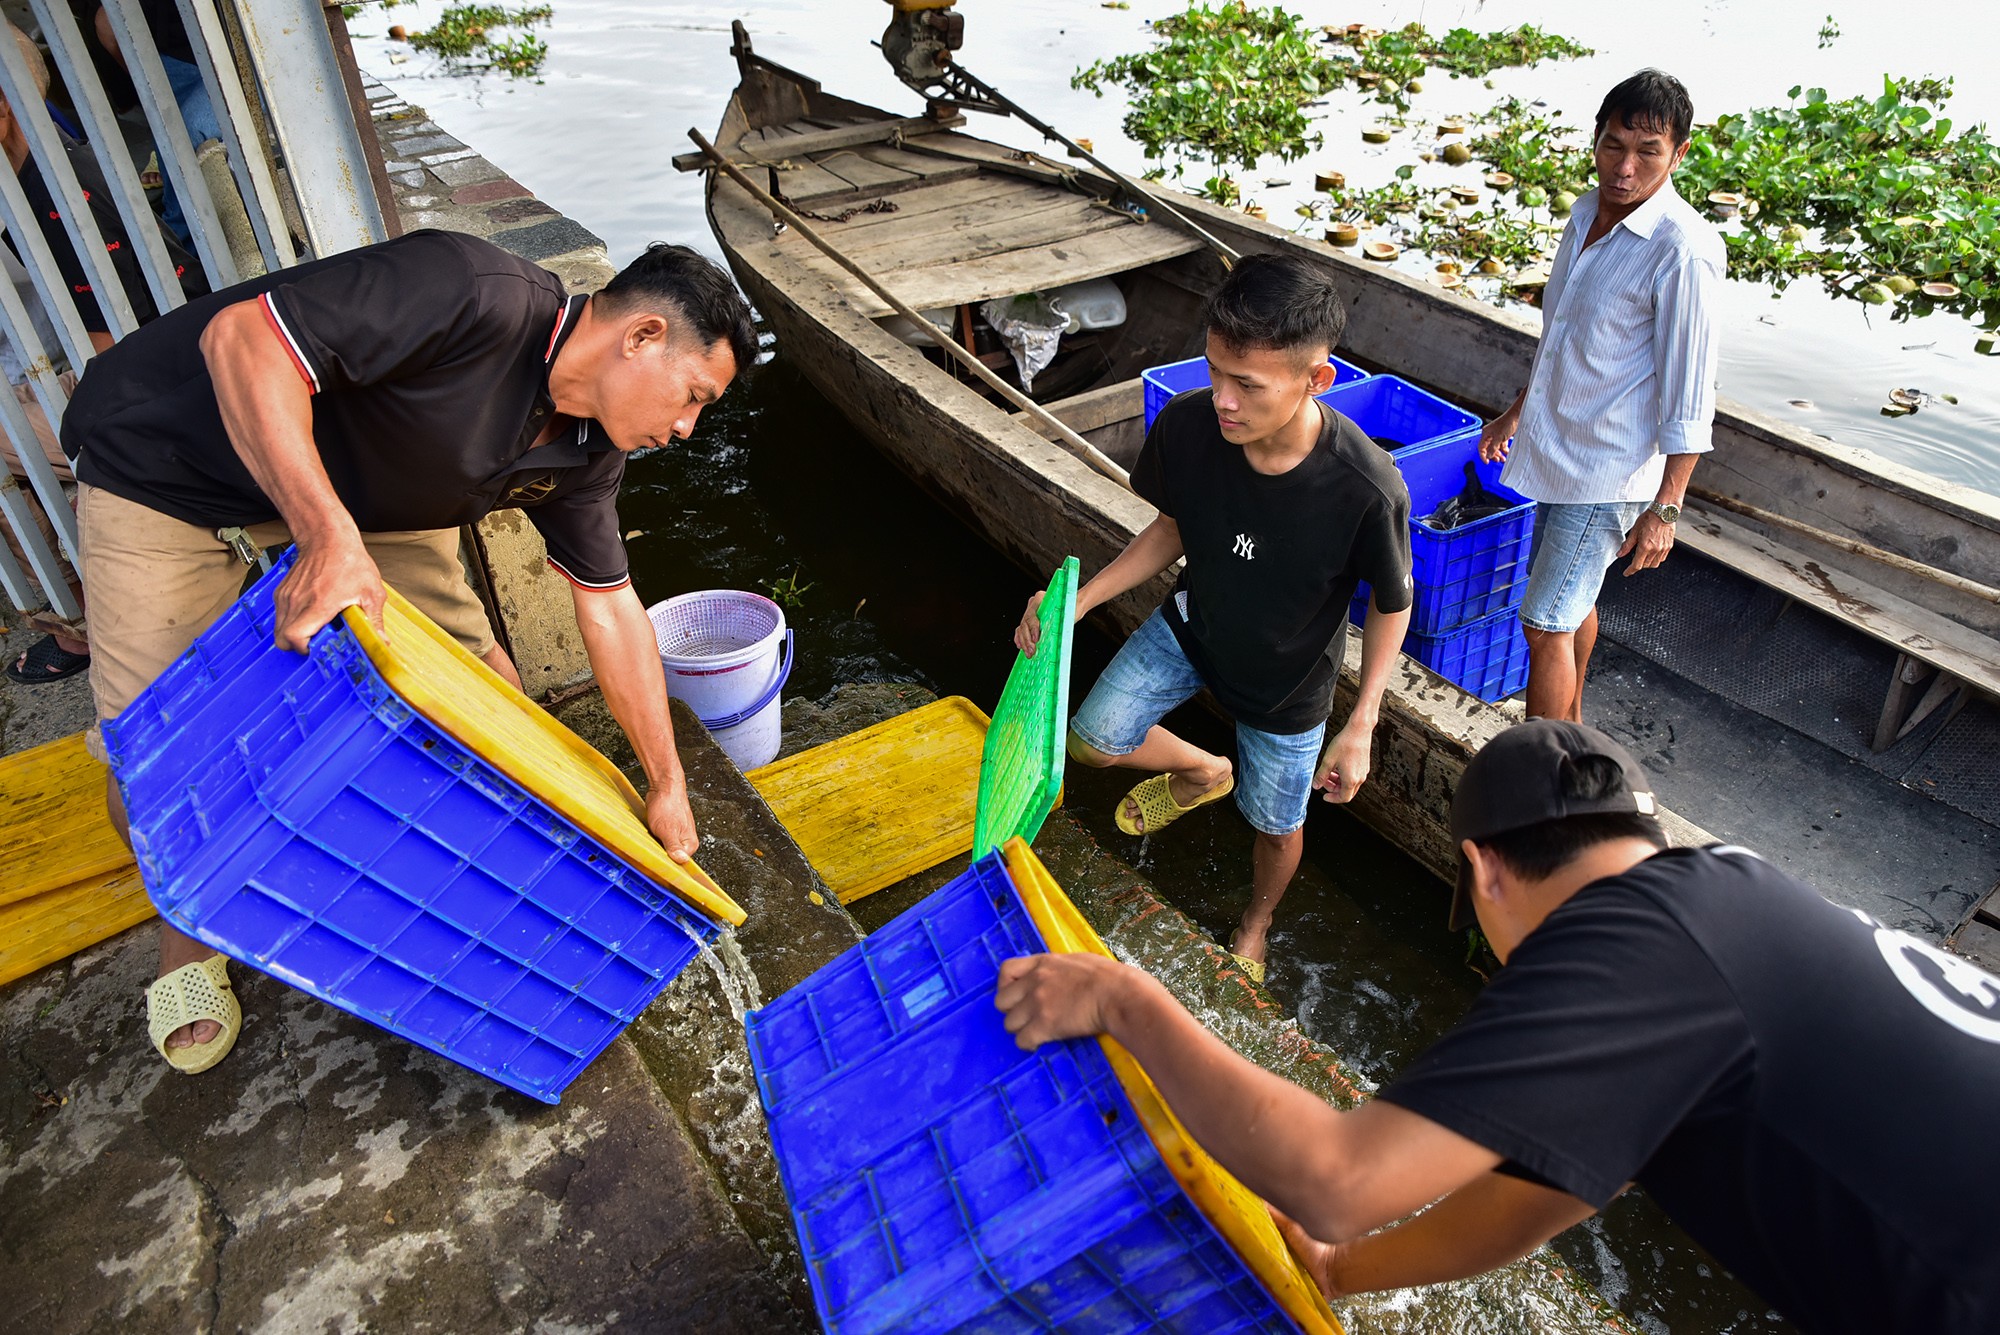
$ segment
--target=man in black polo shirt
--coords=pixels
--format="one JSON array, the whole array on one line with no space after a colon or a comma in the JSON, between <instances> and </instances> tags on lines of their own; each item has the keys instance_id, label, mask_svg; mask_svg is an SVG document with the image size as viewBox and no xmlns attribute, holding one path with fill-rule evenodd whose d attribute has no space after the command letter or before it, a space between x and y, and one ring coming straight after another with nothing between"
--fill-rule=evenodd
<instances>
[{"instance_id":1,"label":"man in black polo shirt","mask_svg":"<svg viewBox=\"0 0 2000 1335\"><path fill-rule=\"evenodd\" d=\"M1428 1284L1478 1273L1513 1260L1599 1210L1635 1180L1700 1244L1801 1328L1813 1332L1989 1332L2000 1328L2000 1236L1992 1196L2000 1178L2000 1140L1990 1129L2000 1098L2000 978L1822 897L1742 848L1666 850L1643 769L1609 737L1576 723L1542 719L1509 729L1470 762L1454 797L1452 823L1462 860L1451 925L1479 924L1504 964L1465 1018L1368 1103L1344 1114L1226 1049L1148 976L1100 957L1046 956L1005 962L996 999L1022 1045L1100 1031L1119 1039L1145 1067L1196 1139L1246 1184L1286 1213L1293 1247L1330 1295Z\"/></svg>"},{"instance_id":2,"label":"man in black polo shirt","mask_svg":"<svg viewBox=\"0 0 2000 1335\"><path fill-rule=\"evenodd\" d=\"M1261 981L1271 917L1297 869L1311 794L1317 789L1332 803L1350 801L1368 776L1380 700L1404 638L1412 599L1408 491L1390 458L1350 421L1315 400L1332 382L1330 359L1347 315L1328 268L1292 254L1244 256L1220 285L1204 318L1212 388L1181 393L1158 413L1132 474L1132 488L1160 512L1122 553L1078 591L1078 616L1150 580L1185 556L1175 591L1123 646L1070 722L1069 754L1084 764L1150 771L1122 802L1116 822L1127 834L1150 835L1195 807L1231 794L1254 832L1252 893L1231 948L1249 976ZM1229 759L1197 748L1158 724L1205 685L1235 721L1240 776ZM1359 579L1371 583L1374 613L1364 626L1358 702L1338 733L1322 748L1345 644L1349 606ZM1037 594L1017 629L1016 644L1030 654L1039 635Z\"/></svg>"},{"instance_id":3,"label":"man in black polo shirt","mask_svg":"<svg viewBox=\"0 0 2000 1335\"><path fill-rule=\"evenodd\" d=\"M629 579L615 503L627 453L681 439L757 350L747 306L720 269L686 248L656 244L594 296L569 296L559 278L486 242L452 232L422 232L271 274L187 304L141 329L91 362L63 419L62 444L76 465L83 580L90 599L93 689L99 720L115 716L233 602L256 549L296 541L298 560L276 595L277 643L296 652L346 606L380 621L385 578L509 681L520 683L458 565L458 528L498 508L522 507L547 543L550 564L570 582L583 643L600 687L648 773L647 821L670 855L685 861L697 846L653 632ZM177 1068L203 1070L228 1051L237 1018L213 951L162 925L161 978L150 995L155 1043ZM162 1029L164 1016L200 1015Z\"/></svg>"}]
</instances>

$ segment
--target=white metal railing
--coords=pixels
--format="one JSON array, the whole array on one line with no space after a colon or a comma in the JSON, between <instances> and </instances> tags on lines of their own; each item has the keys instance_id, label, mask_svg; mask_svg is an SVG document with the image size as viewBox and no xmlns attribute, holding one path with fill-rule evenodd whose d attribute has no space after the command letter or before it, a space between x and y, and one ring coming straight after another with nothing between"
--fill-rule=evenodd
<instances>
[{"instance_id":1,"label":"white metal railing","mask_svg":"<svg viewBox=\"0 0 2000 1335\"><path fill-rule=\"evenodd\" d=\"M180 201L196 258L211 291L294 263L382 240L388 231L320 0L176 0L220 133L216 146L194 144L138 0L103 0L106 16L131 79L163 173ZM155 309L163 314L186 302L172 256L90 52L96 35L77 20L68 0L30 0L34 36L46 53L51 85L67 92L84 138L90 143ZM47 608L69 622L83 616L60 558L78 562L77 528L63 480L44 454L28 410L11 384L0 389L0 420L27 487L0 468L0 522L13 542L0 544L0 588L19 613ZM94 352L82 315L17 176L0 162L0 221L29 276L41 310L33 313L13 282L0 275L0 334L12 345L34 404L57 433L68 399L61 370L84 371ZM62 216L63 227L114 341L137 329L138 320L27 57L7 34L0 34L0 87ZM219 151L229 170L204 173L203 161ZM36 314L55 335L53 347L38 333ZM287 224L287 195L303 238Z\"/></svg>"}]
</instances>

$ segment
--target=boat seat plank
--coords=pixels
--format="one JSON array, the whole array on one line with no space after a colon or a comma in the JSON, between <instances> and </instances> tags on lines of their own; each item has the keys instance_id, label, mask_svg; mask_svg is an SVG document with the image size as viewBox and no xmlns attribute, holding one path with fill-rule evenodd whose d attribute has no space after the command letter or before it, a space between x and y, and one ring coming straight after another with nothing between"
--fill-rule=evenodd
<instances>
[{"instance_id":1,"label":"boat seat plank","mask_svg":"<svg viewBox=\"0 0 2000 1335\"><path fill-rule=\"evenodd\" d=\"M1155 226L1123 224L1075 238L1065 238L967 261L902 271L881 279L905 303L920 310L964 304L1077 282L1161 262L1200 249L1198 240ZM861 314L871 318L889 313L891 308L801 241L788 251L801 265L825 274Z\"/></svg>"},{"instance_id":2,"label":"boat seat plank","mask_svg":"<svg viewBox=\"0 0 2000 1335\"><path fill-rule=\"evenodd\" d=\"M1993 694L2000 695L2000 642L1880 588L1845 571L1831 569L1722 514L1694 503L1684 509L1678 541L1911 657Z\"/></svg>"}]
</instances>

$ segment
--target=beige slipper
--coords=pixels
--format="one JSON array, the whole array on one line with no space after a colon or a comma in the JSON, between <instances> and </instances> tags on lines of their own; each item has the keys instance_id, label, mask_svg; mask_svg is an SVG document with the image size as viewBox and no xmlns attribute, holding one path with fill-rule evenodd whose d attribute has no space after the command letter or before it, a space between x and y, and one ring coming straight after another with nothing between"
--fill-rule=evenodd
<instances>
[{"instance_id":1,"label":"beige slipper","mask_svg":"<svg viewBox=\"0 0 2000 1335\"><path fill-rule=\"evenodd\" d=\"M207 1070L223 1059L232 1048L241 1027L241 1011L230 982L224 957L218 955L183 966L156 980L146 990L149 1034L154 1047L177 1069L190 1076ZM169 1049L166 1039L181 1027L203 1020L213 1021L221 1027L217 1036L209 1042Z\"/></svg>"},{"instance_id":2,"label":"beige slipper","mask_svg":"<svg viewBox=\"0 0 2000 1335\"><path fill-rule=\"evenodd\" d=\"M1234 789L1233 771L1221 784L1196 798L1192 803L1182 806L1172 797L1167 774L1156 775L1141 782L1128 792L1115 811L1116 827L1128 835L1141 836L1158 832L1189 812L1225 797ZM1129 821L1123 806L1128 799L1139 810L1139 822Z\"/></svg>"},{"instance_id":3,"label":"beige slipper","mask_svg":"<svg viewBox=\"0 0 2000 1335\"><path fill-rule=\"evenodd\" d=\"M1253 983L1261 985L1265 982L1266 966L1264 962L1254 960L1231 951L1230 958Z\"/></svg>"}]
</instances>

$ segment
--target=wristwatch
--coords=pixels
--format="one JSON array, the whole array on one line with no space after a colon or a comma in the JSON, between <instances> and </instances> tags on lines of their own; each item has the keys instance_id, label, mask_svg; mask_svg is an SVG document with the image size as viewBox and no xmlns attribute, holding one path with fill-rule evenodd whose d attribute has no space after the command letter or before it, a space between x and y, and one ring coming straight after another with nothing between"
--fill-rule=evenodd
<instances>
[{"instance_id":1,"label":"wristwatch","mask_svg":"<svg viewBox=\"0 0 2000 1335\"><path fill-rule=\"evenodd\" d=\"M1675 525L1681 513L1681 507L1677 504L1655 501L1647 506L1647 512L1657 517L1664 523L1670 526Z\"/></svg>"}]
</instances>

